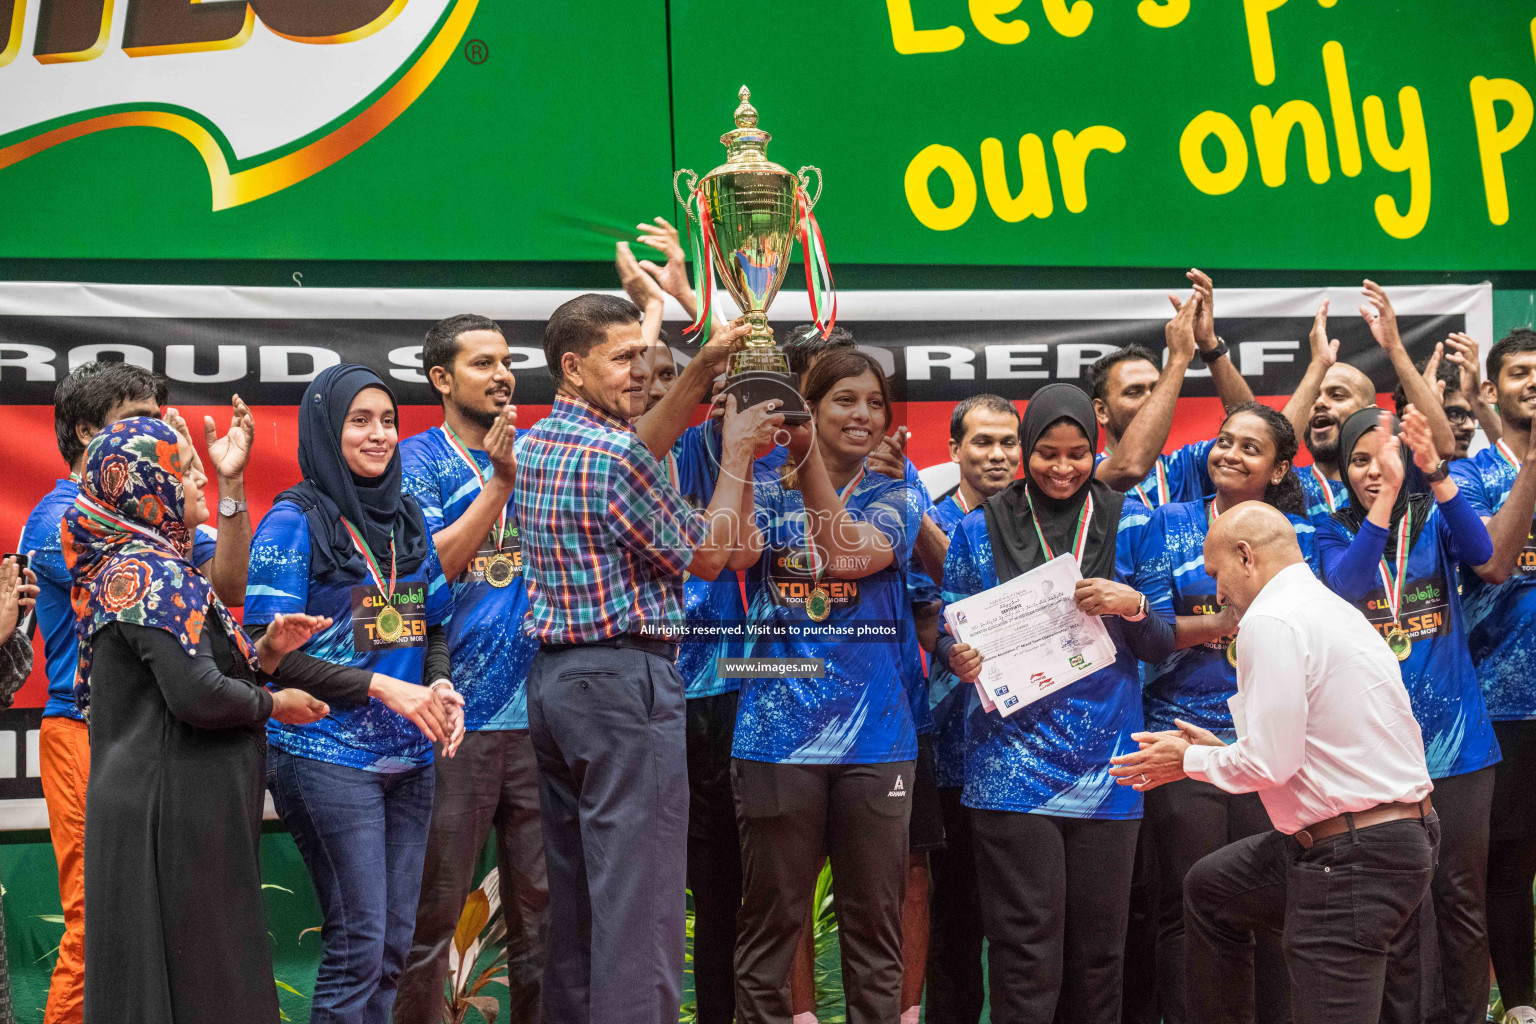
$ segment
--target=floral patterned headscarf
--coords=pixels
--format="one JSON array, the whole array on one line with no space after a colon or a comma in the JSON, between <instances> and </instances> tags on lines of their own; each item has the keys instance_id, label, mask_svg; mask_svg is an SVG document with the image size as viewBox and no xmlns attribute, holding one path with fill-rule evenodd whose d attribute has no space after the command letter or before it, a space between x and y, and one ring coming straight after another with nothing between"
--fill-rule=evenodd
<instances>
[{"instance_id":1,"label":"floral patterned headscarf","mask_svg":"<svg viewBox=\"0 0 1536 1024\"><path fill-rule=\"evenodd\" d=\"M88 710L93 635L116 620L171 632L190 656L196 652L208 615L215 615L249 664L256 665L252 644L191 561L193 533L184 520L185 499L176 432L167 423L149 416L116 421L89 442L77 501L64 515L61 531L63 555L73 579L72 602L80 648L74 695L81 712Z\"/></svg>"}]
</instances>

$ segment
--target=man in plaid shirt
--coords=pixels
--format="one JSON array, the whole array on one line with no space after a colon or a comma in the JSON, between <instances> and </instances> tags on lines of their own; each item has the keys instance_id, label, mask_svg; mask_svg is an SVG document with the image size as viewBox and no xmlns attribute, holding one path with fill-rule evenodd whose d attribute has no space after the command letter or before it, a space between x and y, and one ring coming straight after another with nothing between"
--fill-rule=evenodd
<instances>
[{"instance_id":1,"label":"man in plaid shirt","mask_svg":"<svg viewBox=\"0 0 1536 1024\"><path fill-rule=\"evenodd\" d=\"M588 293L559 306L546 326L542 344L558 390L551 414L521 438L515 490L531 604L530 629L541 644L526 681L530 728L540 770L541 813L549 877L551 932L544 991L545 1018L551 1024L677 1024L685 946L684 897L688 808L683 683L675 668L685 573L712 580L723 568L743 569L758 559L762 540L752 521L752 464L755 450L784 419L764 405L738 412L728 399L720 477L708 508L696 511L677 493L660 464L747 329L738 325L718 331L638 428L630 424L644 410L649 374L638 308L625 299Z\"/></svg>"}]
</instances>

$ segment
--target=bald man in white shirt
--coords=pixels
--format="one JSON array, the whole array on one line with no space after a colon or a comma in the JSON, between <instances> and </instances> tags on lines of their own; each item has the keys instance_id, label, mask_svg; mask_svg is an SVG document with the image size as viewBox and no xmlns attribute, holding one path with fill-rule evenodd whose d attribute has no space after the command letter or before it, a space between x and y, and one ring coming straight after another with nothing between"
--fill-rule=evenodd
<instances>
[{"instance_id":1,"label":"bald man in white shirt","mask_svg":"<svg viewBox=\"0 0 1536 1024\"><path fill-rule=\"evenodd\" d=\"M1250 501L1232 508L1215 522L1205 543L1205 568L1217 582L1218 600L1241 613L1234 720L1240 738L1230 745L1183 721L1179 732L1138 734L1142 750L1117 758L1110 774L1142 791L1188 776L1234 792L1258 792L1276 830L1234 843L1202 859L1185 877L1186 1001L1190 1021L1252 1022L1252 935L1258 930L1282 928L1295 1024L1360 1024L1411 1019L1419 1014L1415 965L1433 958L1417 956L1439 834L1422 740L1394 654L1359 612L1320 583L1305 564L1289 521L1270 505Z\"/></svg>"}]
</instances>

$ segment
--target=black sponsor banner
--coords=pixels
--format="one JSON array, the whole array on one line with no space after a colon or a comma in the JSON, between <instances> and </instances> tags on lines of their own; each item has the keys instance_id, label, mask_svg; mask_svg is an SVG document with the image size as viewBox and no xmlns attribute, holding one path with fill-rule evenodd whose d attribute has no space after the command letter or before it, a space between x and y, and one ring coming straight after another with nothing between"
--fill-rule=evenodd
<instances>
[{"instance_id":1,"label":"black sponsor banner","mask_svg":"<svg viewBox=\"0 0 1536 1024\"><path fill-rule=\"evenodd\" d=\"M172 380L172 402L220 405L235 391L251 404L297 404L309 379L327 364L352 362L370 366L394 386L402 404L436 404L436 399L420 370L421 341L432 320L283 318L269 319L0 315L0 403L50 405L55 384L73 366L92 359L123 360L147 366ZM955 401L984 390L1021 400L1054 380L1085 379L1094 360L1124 345L1137 344L1162 354L1165 321L1156 319L840 320L865 347L880 352L901 401ZM1297 388L1308 364L1310 317L1218 319L1218 329L1255 394L1286 396ZM511 347L520 403L548 404L555 389L544 367L541 320L500 320ZM1396 385L1389 361L1357 313L1332 316L1329 335L1341 341L1340 357L1368 373L1380 392ZM1467 316L1457 313L1398 317L1407 350L1421 358L1449 333L1467 329ZM1181 390L1185 398L1216 395L1209 373L1197 359ZM679 338L682 325L670 324L669 333ZM694 347L676 345L686 358Z\"/></svg>"}]
</instances>

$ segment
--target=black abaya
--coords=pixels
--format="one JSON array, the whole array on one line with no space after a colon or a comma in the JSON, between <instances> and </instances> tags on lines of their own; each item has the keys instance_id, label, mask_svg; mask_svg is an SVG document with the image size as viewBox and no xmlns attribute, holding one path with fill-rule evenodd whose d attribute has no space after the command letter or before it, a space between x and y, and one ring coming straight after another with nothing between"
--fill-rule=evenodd
<instances>
[{"instance_id":1,"label":"black abaya","mask_svg":"<svg viewBox=\"0 0 1536 1024\"><path fill-rule=\"evenodd\" d=\"M215 616L209 616L195 658L166 630L115 622L95 634L91 684L90 737L93 761L87 796L84 878L86 915L85 1021L89 1024L270 1024L280 1019L261 890L259 847L266 742L264 725L272 710L272 696L249 678L251 670L236 656Z\"/></svg>"}]
</instances>

